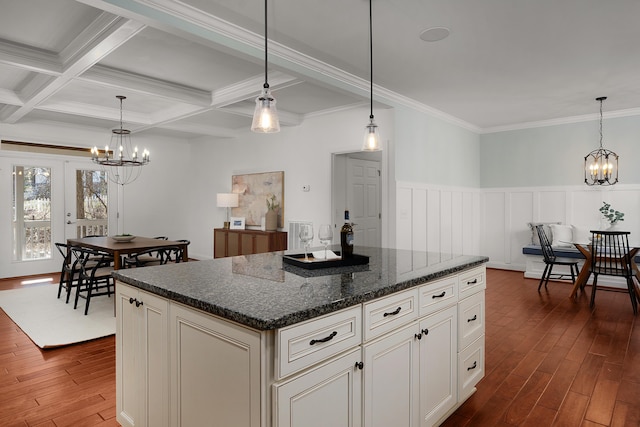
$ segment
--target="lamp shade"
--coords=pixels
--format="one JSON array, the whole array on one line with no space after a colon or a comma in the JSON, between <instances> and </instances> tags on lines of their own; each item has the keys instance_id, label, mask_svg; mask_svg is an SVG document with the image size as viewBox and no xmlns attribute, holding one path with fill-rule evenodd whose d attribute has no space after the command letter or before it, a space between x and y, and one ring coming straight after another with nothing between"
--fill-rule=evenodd
<instances>
[{"instance_id":1,"label":"lamp shade","mask_svg":"<svg viewBox=\"0 0 640 427\"><path fill-rule=\"evenodd\" d=\"M217 193L217 207L226 207L224 208L233 207L238 207L239 199L238 194L234 193Z\"/></svg>"}]
</instances>

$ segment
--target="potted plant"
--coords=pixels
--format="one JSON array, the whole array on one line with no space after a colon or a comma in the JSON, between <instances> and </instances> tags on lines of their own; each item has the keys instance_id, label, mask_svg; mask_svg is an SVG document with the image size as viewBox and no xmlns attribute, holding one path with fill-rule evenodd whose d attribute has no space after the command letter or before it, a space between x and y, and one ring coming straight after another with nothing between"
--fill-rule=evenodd
<instances>
[{"instance_id":1,"label":"potted plant","mask_svg":"<svg viewBox=\"0 0 640 427\"><path fill-rule=\"evenodd\" d=\"M610 229L618 225L619 222L624 221L624 213L623 213L612 208L610 204L603 202L603 206L599 210L602 214L605 219L610 223Z\"/></svg>"}]
</instances>

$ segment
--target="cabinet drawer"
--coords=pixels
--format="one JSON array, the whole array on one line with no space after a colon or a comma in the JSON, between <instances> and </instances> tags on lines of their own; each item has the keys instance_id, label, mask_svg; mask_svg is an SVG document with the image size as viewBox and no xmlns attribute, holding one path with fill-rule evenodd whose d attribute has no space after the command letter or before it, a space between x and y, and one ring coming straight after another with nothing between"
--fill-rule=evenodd
<instances>
[{"instance_id":1,"label":"cabinet drawer","mask_svg":"<svg viewBox=\"0 0 640 427\"><path fill-rule=\"evenodd\" d=\"M485 293L482 291L460 301L458 308L458 348L463 349L473 342L485 333Z\"/></svg>"},{"instance_id":2,"label":"cabinet drawer","mask_svg":"<svg viewBox=\"0 0 640 427\"><path fill-rule=\"evenodd\" d=\"M461 299L467 296L485 289L486 288L485 275L486 270L484 266L477 268L461 273L459 277L459 298Z\"/></svg>"},{"instance_id":3,"label":"cabinet drawer","mask_svg":"<svg viewBox=\"0 0 640 427\"><path fill-rule=\"evenodd\" d=\"M364 305L363 313L364 319L364 340L367 341L397 328L418 318L417 301L417 289L411 289L399 293L390 295L368 303Z\"/></svg>"},{"instance_id":4,"label":"cabinet drawer","mask_svg":"<svg viewBox=\"0 0 640 427\"><path fill-rule=\"evenodd\" d=\"M275 366L277 378L282 378L360 344L362 340L362 307L358 305L353 307L315 319L278 330L276 334L276 347Z\"/></svg>"},{"instance_id":5,"label":"cabinet drawer","mask_svg":"<svg viewBox=\"0 0 640 427\"><path fill-rule=\"evenodd\" d=\"M473 393L475 386L484 376L484 336L482 336L458 354L458 401L463 401Z\"/></svg>"},{"instance_id":6,"label":"cabinet drawer","mask_svg":"<svg viewBox=\"0 0 640 427\"><path fill-rule=\"evenodd\" d=\"M453 304L457 303L458 297L458 276L454 276L426 284L419 289L419 315L423 316L434 312Z\"/></svg>"}]
</instances>

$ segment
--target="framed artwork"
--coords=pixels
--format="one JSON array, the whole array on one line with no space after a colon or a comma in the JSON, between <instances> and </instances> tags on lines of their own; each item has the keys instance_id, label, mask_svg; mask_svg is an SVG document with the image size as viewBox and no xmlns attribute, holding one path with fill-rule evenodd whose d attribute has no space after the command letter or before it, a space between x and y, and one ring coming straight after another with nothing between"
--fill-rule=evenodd
<instances>
[{"instance_id":1,"label":"framed artwork","mask_svg":"<svg viewBox=\"0 0 640 427\"><path fill-rule=\"evenodd\" d=\"M232 192L239 194L239 202L238 207L232 208L232 215L246 218L246 226L261 226L262 220L270 206L274 208L278 215L278 228L284 228L284 171L274 171L276 172L257 173L232 176Z\"/></svg>"},{"instance_id":2,"label":"framed artwork","mask_svg":"<svg viewBox=\"0 0 640 427\"><path fill-rule=\"evenodd\" d=\"M243 217L230 217L230 229L245 229L245 218Z\"/></svg>"}]
</instances>

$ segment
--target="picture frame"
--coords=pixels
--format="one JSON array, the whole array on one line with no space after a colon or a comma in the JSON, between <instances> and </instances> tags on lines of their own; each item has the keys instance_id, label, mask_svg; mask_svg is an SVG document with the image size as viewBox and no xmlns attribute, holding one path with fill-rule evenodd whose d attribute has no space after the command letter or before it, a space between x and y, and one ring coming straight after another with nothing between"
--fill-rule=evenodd
<instances>
[{"instance_id":1,"label":"picture frame","mask_svg":"<svg viewBox=\"0 0 640 427\"><path fill-rule=\"evenodd\" d=\"M240 229L244 230L245 228L245 217L230 217L230 229Z\"/></svg>"},{"instance_id":2,"label":"picture frame","mask_svg":"<svg viewBox=\"0 0 640 427\"><path fill-rule=\"evenodd\" d=\"M274 171L272 172L267 172L236 175L232 175L232 192L239 194L239 206L231 209L231 215L246 217L246 226L258 228L262 227L262 221L268 208L267 199L278 204L276 211L278 215L277 228L284 228L284 208L285 204L284 193L284 171Z\"/></svg>"}]
</instances>

